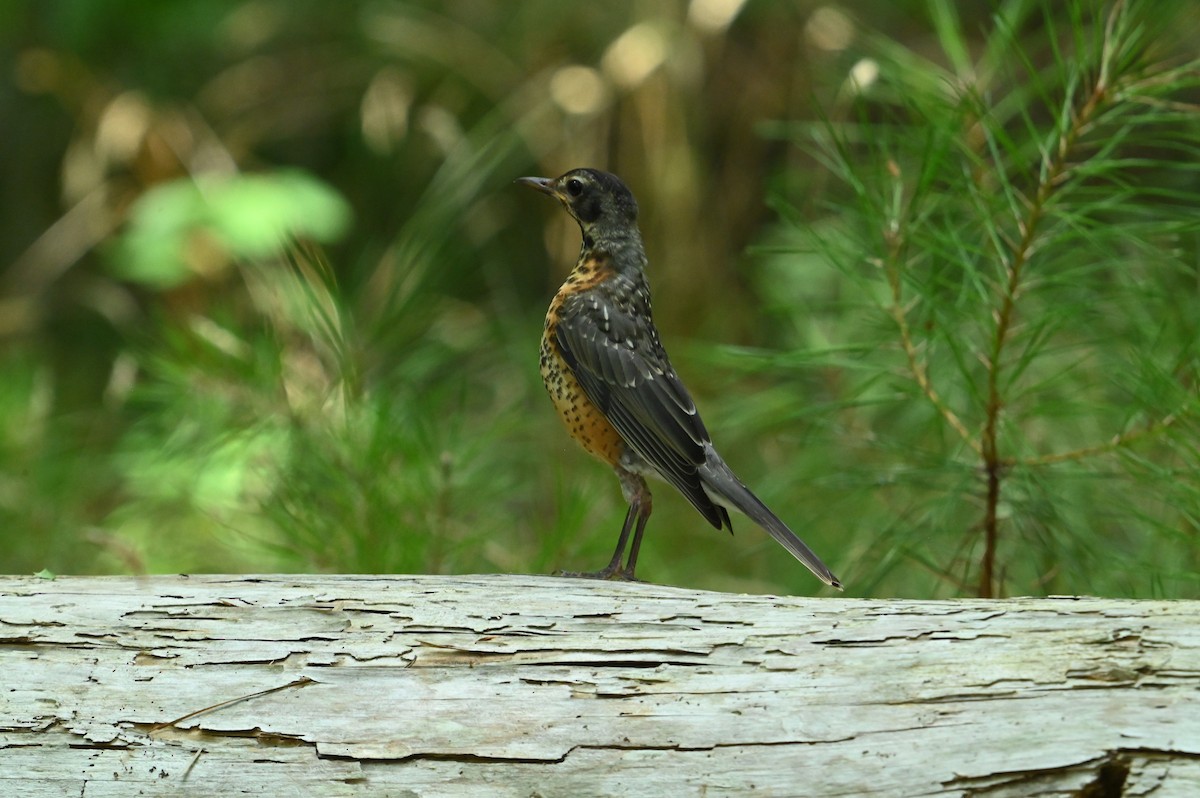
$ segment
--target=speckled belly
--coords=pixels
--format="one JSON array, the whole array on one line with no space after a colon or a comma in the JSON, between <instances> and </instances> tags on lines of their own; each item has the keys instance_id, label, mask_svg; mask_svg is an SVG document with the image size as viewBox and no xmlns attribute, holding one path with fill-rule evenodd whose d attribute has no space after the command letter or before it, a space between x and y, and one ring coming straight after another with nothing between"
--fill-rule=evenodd
<instances>
[{"instance_id":1,"label":"speckled belly","mask_svg":"<svg viewBox=\"0 0 1200 798\"><path fill-rule=\"evenodd\" d=\"M613 466L620 460L625 445L618 432L583 392L582 388L563 360L554 342L549 338L552 330L548 328L542 339L540 357L541 374L547 390L570 435L588 452Z\"/></svg>"}]
</instances>

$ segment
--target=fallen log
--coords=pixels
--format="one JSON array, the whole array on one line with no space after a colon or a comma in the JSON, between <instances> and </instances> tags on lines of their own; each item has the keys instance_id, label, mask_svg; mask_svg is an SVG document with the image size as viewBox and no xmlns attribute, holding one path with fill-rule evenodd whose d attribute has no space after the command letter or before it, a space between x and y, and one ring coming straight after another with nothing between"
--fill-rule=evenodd
<instances>
[{"instance_id":1,"label":"fallen log","mask_svg":"<svg viewBox=\"0 0 1200 798\"><path fill-rule=\"evenodd\" d=\"M1200 603L1082 598L922 601L728 595L655 586L527 576L157 576L153 577L0 577L0 794L28 796L224 795L250 793L271 796L958 796L1200 796Z\"/></svg>"}]
</instances>

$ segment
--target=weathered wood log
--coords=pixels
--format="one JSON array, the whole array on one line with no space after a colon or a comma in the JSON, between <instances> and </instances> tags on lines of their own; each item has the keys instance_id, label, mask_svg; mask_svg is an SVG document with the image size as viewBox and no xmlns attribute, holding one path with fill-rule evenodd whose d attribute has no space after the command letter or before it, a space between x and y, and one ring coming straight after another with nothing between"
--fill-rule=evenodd
<instances>
[{"instance_id":1,"label":"weathered wood log","mask_svg":"<svg viewBox=\"0 0 1200 798\"><path fill-rule=\"evenodd\" d=\"M732 796L1200 796L1200 604L1185 602L1048 599L931 601L816 599L717 594L654 586L534 577L183 576L140 578L0 578L0 796L232 795L297 796Z\"/></svg>"}]
</instances>

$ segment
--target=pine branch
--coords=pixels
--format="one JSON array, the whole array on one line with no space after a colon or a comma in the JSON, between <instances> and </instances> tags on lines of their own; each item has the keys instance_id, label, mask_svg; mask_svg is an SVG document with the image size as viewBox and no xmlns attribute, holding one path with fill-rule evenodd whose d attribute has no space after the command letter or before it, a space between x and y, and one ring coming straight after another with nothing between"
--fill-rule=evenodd
<instances>
[{"instance_id":1,"label":"pine branch","mask_svg":"<svg viewBox=\"0 0 1200 798\"><path fill-rule=\"evenodd\" d=\"M1171 52L1190 58L1181 38L1172 36L1184 10L1161 16L1161 7L1121 0L1096 19L1087 1L1012 8L983 43L968 41L951 15L939 20L938 36L953 71L887 47L880 88L864 99L857 126L828 125L824 163L842 176L855 201L842 209L837 236L824 227L824 248L887 320L885 336L903 350L904 374L919 391L881 396L871 365L888 374L883 346L854 363L865 400L854 428L870 430L868 450L898 457L881 481L891 492L884 505L909 520L888 519L883 526L896 529L896 549L879 560L891 565L897 553L982 596L1000 595L1009 580L1037 589L1087 589L1089 558L1122 551L1122 564L1158 555L1124 550L1139 523L1164 536L1200 516L1200 491L1172 484L1173 499L1145 491L1145 479L1186 468L1200 447L1193 425L1179 423L1200 408L1194 396L1198 326L1188 301L1196 290L1194 220L1189 211L1200 203L1200 131L1195 108L1200 62L1170 63ZM1168 442L1143 457L1059 472L1042 466L1087 461L1155 438ZM1113 392L1129 397L1146 425L1105 436L1130 413ZM1138 579L1145 570L1096 568ZM982 53L977 64L964 66L965 53ZM1097 534L1113 537L1100 547L1088 543ZM1004 559L1010 545L1022 558Z\"/></svg>"}]
</instances>

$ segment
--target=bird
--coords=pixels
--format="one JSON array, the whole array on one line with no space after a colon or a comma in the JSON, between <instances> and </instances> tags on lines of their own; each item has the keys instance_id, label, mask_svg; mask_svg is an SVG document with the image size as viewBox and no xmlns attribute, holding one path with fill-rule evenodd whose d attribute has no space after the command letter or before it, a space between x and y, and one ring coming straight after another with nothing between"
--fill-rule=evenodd
<instances>
[{"instance_id":1,"label":"bird","mask_svg":"<svg viewBox=\"0 0 1200 798\"><path fill-rule=\"evenodd\" d=\"M714 528L733 530L728 510L734 508L753 520L825 584L841 590L841 582L809 547L751 492L718 454L692 398L671 363L654 322L646 270L648 263L638 223L638 204L630 190L618 176L593 168L575 168L556 178L522 177L514 181L558 200L579 226L583 240L576 264L548 306L540 348L540 370L546 389L571 436L588 452L613 468L628 508L611 562L598 572L563 574L633 582L642 537L654 503L645 477L658 478L675 487Z\"/></svg>"}]
</instances>

